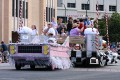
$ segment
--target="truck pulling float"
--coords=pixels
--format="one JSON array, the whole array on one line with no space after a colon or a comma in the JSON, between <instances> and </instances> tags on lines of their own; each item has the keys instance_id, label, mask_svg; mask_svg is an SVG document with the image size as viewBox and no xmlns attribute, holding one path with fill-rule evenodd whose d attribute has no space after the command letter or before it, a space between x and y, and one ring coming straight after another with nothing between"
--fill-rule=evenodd
<instances>
[{"instance_id":1,"label":"truck pulling float","mask_svg":"<svg viewBox=\"0 0 120 80\"><path fill-rule=\"evenodd\" d=\"M34 38L28 34L24 33L22 34L18 34L20 37L20 41L22 42L16 43L11 43L9 44L10 56L10 62L14 64L16 69L19 70L26 65L30 65L30 68L33 69L36 67L34 66L45 66L45 67L50 69L53 70L57 68L60 69L68 69L72 66L82 65L86 66L93 65L106 66L104 65L110 64L117 61L117 58L118 54L113 52L110 50L106 48L107 49L103 49L102 42L102 37L98 36L96 32L92 32L92 28L87 28L85 33L85 37L77 36L73 36L67 37L65 40L61 40L63 41L62 44L56 43L59 42L60 38L54 39L56 38L49 38L43 35L39 36L34 36ZM97 46L96 40L96 36L98 38L99 46ZM74 47L69 46L69 43L75 45ZM78 45L79 45L79 49L74 48ZM94 30L96 30L95 27ZM50 44L49 42L50 40ZM59 41L56 41L57 40ZM97 48L99 49L96 49Z\"/></svg>"},{"instance_id":2,"label":"truck pulling float","mask_svg":"<svg viewBox=\"0 0 120 80\"><path fill-rule=\"evenodd\" d=\"M52 38L48 38L48 37L42 35L40 36L36 36L33 38L32 36L33 40L32 40L30 35L28 34L20 34L20 38L22 42L18 43L11 43L9 44L10 52L10 63L11 61L14 65L15 63L15 67L18 71L19 70L26 65L30 65L30 68L33 69L36 67L34 66L45 66L45 67L50 69L53 70L57 68L60 69L66 69L70 68L71 64L69 57L69 55L67 53L69 49L69 45L67 45L67 41L66 41L61 45L57 44ZM48 43L49 41L51 42L53 40L54 41L53 43ZM68 40L68 39L69 38L65 39Z\"/></svg>"}]
</instances>

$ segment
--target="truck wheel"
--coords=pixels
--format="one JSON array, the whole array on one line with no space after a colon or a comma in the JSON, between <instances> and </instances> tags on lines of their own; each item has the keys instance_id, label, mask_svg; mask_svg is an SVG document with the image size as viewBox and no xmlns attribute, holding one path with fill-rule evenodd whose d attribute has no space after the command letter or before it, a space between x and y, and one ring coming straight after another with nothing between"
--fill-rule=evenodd
<instances>
[{"instance_id":1,"label":"truck wheel","mask_svg":"<svg viewBox=\"0 0 120 80\"><path fill-rule=\"evenodd\" d=\"M80 67L75 63L73 63L73 67Z\"/></svg>"},{"instance_id":2,"label":"truck wheel","mask_svg":"<svg viewBox=\"0 0 120 80\"><path fill-rule=\"evenodd\" d=\"M32 69L35 69L35 65L30 65L31 70Z\"/></svg>"},{"instance_id":3,"label":"truck wheel","mask_svg":"<svg viewBox=\"0 0 120 80\"><path fill-rule=\"evenodd\" d=\"M84 67L88 67L90 64L89 65L90 60L88 59L84 59L82 62L82 66Z\"/></svg>"},{"instance_id":4,"label":"truck wheel","mask_svg":"<svg viewBox=\"0 0 120 80\"><path fill-rule=\"evenodd\" d=\"M103 59L103 56L102 56L99 61L99 66L102 67L106 65L106 60Z\"/></svg>"},{"instance_id":5,"label":"truck wheel","mask_svg":"<svg viewBox=\"0 0 120 80\"><path fill-rule=\"evenodd\" d=\"M48 67L47 65L47 69L53 71L56 69L51 65L49 65Z\"/></svg>"},{"instance_id":6,"label":"truck wheel","mask_svg":"<svg viewBox=\"0 0 120 80\"><path fill-rule=\"evenodd\" d=\"M21 68L21 64L15 63L15 66L16 70L20 70Z\"/></svg>"}]
</instances>

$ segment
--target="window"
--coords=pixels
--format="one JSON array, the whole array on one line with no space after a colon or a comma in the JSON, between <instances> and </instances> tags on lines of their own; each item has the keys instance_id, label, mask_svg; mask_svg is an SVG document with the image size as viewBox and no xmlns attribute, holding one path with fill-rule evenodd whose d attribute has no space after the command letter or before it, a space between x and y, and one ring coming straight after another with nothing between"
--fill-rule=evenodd
<instances>
[{"instance_id":1,"label":"window","mask_svg":"<svg viewBox=\"0 0 120 80\"><path fill-rule=\"evenodd\" d=\"M62 4L60 3L63 3L63 0L57 0L57 5L58 7L62 7Z\"/></svg>"},{"instance_id":2,"label":"window","mask_svg":"<svg viewBox=\"0 0 120 80\"><path fill-rule=\"evenodd\" d=\"M12 0L12 16L14 17L18 17L19 16L20 18L20 7L21 1L19 0ZM28 18L28 2L22 1L22 18Z\"/></svg>"},{"instance_id":3,"label":"window","mask_svg":"<svg viewBox=\"0 0 120 80\"><path fill-rule=\"evenodd\" d=\"M67 3L67 7L71 8L75 8L76 6L76 4L74 3Z\"/></svg>"},{"instance_id":4,"label":"window","mask_svg":"<svg viewBox=\"0 0 120 80\"><path fill-rule=\"evenodd\" d=\"M109 6L109 11L116 11L116 6Z\"/></svg>"},{"instance_id":5,"label":"window","mask_svg":"<svg viewBox=\"0 0 120 80\"><path fill-rule=\"evenodd\" d=\"M23 1L23 13L22 14L24 19L25 17L25 12L26 14L25 9L25 1Z\"/></svg>"},{"instance_id":6,"label":"window","mask_svg":"<svg viewBox=\"0 0 120 80\"><path fill-rule=\"evenodd\" d=\"M104 5L98 5L98 10L100 11L104 11ZM97 4L96 6L96 11L97 9Z\"/></svg>"},{"instance_id":7,"label":"window","mask_svg":"<svg viewBox=\"0 0 120 80\"><path fill-rule=\"evenodd\" d=\"M83 9L81 10L90 10L90 5L88 4L82 4L81 8Z\"/></svg>"},{"instance_id":8,"label":"window","mask_svg":"<svg viewBox=\"0 0 120 80\"><path fill-rule=\"evenodd\" d=\"M26 2L26 17L28 20L28 2Z\"/></svg>"},{"instance_id":9,"label":"window","mask_svg":"<svg viewBox=\"0 0 120 80\"><path fill-rule=\"evenodd\" d=\"M55 17L55 9L53 8L46 7L46 21L49 22L50 22L52 17Z\"/></svg>"},{"instance_id":10,"label":"window","mask_svg":"<svg viewBox=\"0 0 120 80\"><path fill-rule=\"evenodd\" d=\"M12 16L14 16L14 11L15 5L14 4L14 0L12 0Z\"/></svg>"}]
</instances>

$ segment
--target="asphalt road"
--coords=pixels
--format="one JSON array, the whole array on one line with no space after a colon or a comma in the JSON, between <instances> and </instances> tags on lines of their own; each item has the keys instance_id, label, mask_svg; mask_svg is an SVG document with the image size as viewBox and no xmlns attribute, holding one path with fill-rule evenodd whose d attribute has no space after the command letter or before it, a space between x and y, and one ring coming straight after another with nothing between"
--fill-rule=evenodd
<instances>
[{"instance_id":1,"label":"asphalt road","mask_svg":"<svg viewBox=\"0 0 120 80\"><path fill-rule=\"evenodd\" d=\"M104 67L99 68L97 67L82 68L82 67L68 69L66 70L61 70L51 71L44 69L38 68L34 70L30 70L28 67L27 65L27 67L22 69L22 70L17 71L14 67L9 65L9 64L0 63L0 80L120 80L120 60L119 63L111 65Z\"/></svg>"}]
</instances>

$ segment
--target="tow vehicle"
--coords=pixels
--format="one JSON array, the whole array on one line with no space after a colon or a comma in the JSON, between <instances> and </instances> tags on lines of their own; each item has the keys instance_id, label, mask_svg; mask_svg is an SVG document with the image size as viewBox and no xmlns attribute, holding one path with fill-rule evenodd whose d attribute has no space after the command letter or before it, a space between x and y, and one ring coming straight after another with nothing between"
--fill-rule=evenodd
<instances>
[{"instance_id":1,"label":"tow vehicle","mask_svg":"<svg viewBox=\"0 0 120 80\"><path fill-rule=\"evenodd\" d=\"M29 34L23 33L25 34L16 34L19 35L20 39L21 42L15 43L11 43L9 44L10 58L10 62L14 64L15 64L16 71L17 70L19 70L26 65L30 65L30 68L33 69L37 66L41 66L41 67L43 66L52 70L57 69L55 68L62 69L69 69L71 65L71 60L70 62L69 55L67 53L69 49L69 45L68 43L69 37L66 38L65 42L61 45L56 43L55 39L53 38L49 38L43 35L37 36L35 36L32 40L31 37ZM47 43L50 42L52 43Z\"/></svg>"}]
</instances>

